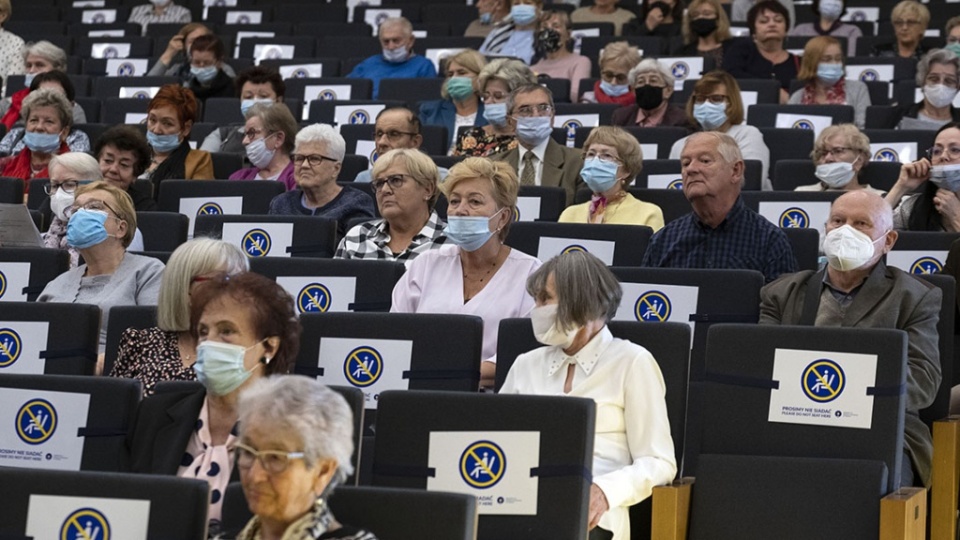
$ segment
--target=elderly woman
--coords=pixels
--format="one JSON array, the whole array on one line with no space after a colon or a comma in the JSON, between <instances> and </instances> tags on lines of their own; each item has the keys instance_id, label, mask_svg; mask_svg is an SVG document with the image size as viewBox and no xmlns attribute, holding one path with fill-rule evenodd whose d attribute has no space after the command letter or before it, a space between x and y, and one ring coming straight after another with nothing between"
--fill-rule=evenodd
<instances>
[{"instance_id":1,"label":"elderly woman","mask_svg":"<svg viewBox=\"0 0 960 540\"><path fill-rule=\"evenodd\" d=\"M281 103L255 103L245 113L246 122L243 128L243 141L246 155L253 167L241 169L230 175L229 180L272 180L282 182L288 190L295 189L294 164L290 157L294 149L294 143L299 127L288 107Z\"/></svg>"},{"instance_id":2,"label":"elderly woman","mask_svg":"<svg viewBox=\"0 0 960 540\"><path fill-rule=\"evenodd\" d=\"M202 35L212 34L211 30L206 26L200 23L190 23L183 26L177 34L172 37L158 60L147 73L148 76L173 76L185 81L190 76L190 62L187 54L196 38ZM226 74L233 77L237 74L229 64L223 63L222 68Z\"/></svg>"},{"instance_id":3,"label":"elderly woman","mask_svg":"<svg viewBox=\"0 0 960 540\"><path fill-rule=\"evenodd\" d=\"M579 95L579 87L581 79L590 77L591 64L589 59L577 53L571 51L572 42L571 37L572 25L570 17L564 10L545 11L536 40L535 47L541 59L530 68L539 75L545 75L555 79L568 79L570 83L570 103L576 103Z\"/></svg>"},{"instance_id":4,"label":"elderly woman","mask_svg":"<svg viewBox=\"0 0 960 540\"><path fill-rule=\"evenodd\" d=\"M443 99L420 102L419 118L422 125L436 125L446 127L450 142L450 154L454 152L458 131L464 127L470 128L486 126L487 122L484 116L484 107L478 95L476 87L476 79L486 63L485 57L473 49L465 49L448 58L446 65L446 79L441 89Z\"/></svg>"},{"instance_id":5,"label":"elderly woman","mask_svg":"<svg viewBox=\"0 0 960 540\"><path fill-rule=\"evenodd\" d=\"M797 77L800 64L799 58L784 49L784 42L790 22L789 14L786 8L776 0L761 0L750 9L747 23L752 38L740 38L733 40L724 53L723 68L737 79L776 79L781 83L780 102L786 103L789 97L788 92L791 81Z\"/></svg>"},{"instance_id":6,"label":"elderly woman","mask_svg":"<svg viewBox=\"0 0 960 540\"><path fill-rule=\"evenodd\" d=\"M245 119L247 113L253 105L258 103L267 104L283 102L286 86L277 70L261 66L255 66L241 72L236 78L234 83L238 96L241 100L241 113ZM243 141L246 131L243 124L237 123L219 127L209 133L199 148L209 152L226 152L243 154L246 145Z\"/></svg>"},{"instance_id":7,"label":"elderly woman","mask_svg":"<svg viewBox=\"0 0 960 540\"><path fill-rule=\"evenodd\" d=\"M189 51L190 65L190 77L184 85L190 89L201 103L205 103L208 98L215 97L234 97L234 87L233 78L222 69L225 52L224 44L216 35L208 34L195 39Z\"/></svg>"},{"instance_id":8,"label":"elderly woman","mask_svg":"<svg viewBox=\"0 0 960 540\"><path fill-rule=\"evenodd\" d=\"M127 456L125 467L129 472L167 475L206 480L210 485L210 535L217 536L224 491L228 484L235 464L233 450L238 440L234 432L239 418L237 405L239 394L259 378L290 372L299 348L301 327L295 313L293 298L272 279L250 272L234 276L210 279L198 283L190 295L190 330L197 344L194 371L203 388L159 393L142 401L127 439Z\"/></svg>"},{"instance_id":9,"label":"elderly woman","mask_svg":"<svg viewBox=\"0 0 960 540\"><path fill-rule=\"evenodd\" d=\"M662 211L658 206L637 199L626 190L641 170L643 158L640 144L632 135L617 127L602 126L593 129L584 144L584 163L580 175L593 193L591 201L566 208L558 220L562 223L593 223L639 225L650 226L655 233L664 226Z\"/></svg>"},{"instance_id":10,"label":"elderly woman","mask_svg":"<svg viewBox=\"0 0 960 540\"><path fill-rule=\"evenodd\" d=\"M516 123L507 115L507 101L512 91L523 85L536 83L537 79L529 67L517 60L509 59L497 59L484 66L477 79L477 86L484 104L484 117L488 124L482 127L476 127L463 134L457 141L452 155L484 157L513 149L518 145L515 135Z\"/></svg>"},{"instance_id":11,"label":"elderly woman","mask_svg":"<svg viewBox=\"0 0 960 540\"><path fill-rule=\"evenodd\" d=\"M153 151L149 168L140 177L152 180L155 193L159 191L159 184L166 179L182 179L205 180L214 178L212 158L208 152L191 149L189 142L189 135L194 124L198 118L198 103L192 91L175 84L169 84L161 87L148 104L147 121L147 141Z\"/></svg>"},{"instance_id":12,"label":"elderly woman","mask_svg":"<svg viewBox=\"0 0 960 540\"><path fill-rule=\"evenodd\" d=\"M628 78L635 97L635 103L621 107L614 111L611 124L618 126L657 127L678 126L693 130L686 113L682 108L670 103L670 99L674 92L675 78L668 68L655 59L645 59L629 71Z\"/></svg>"},{"instance_id":13,"label":"elderly woman","mask_svg":"<svg viewBox=\"0 0 960 540\"><path fill-rule=\"evenodd\" d=\"M714 69L721 69L725 50L731 36L729 19L719 0L693 0L689 5L686 13L683 18L681 32L684 45L673 54L680 56L699 56L714 60Z\"/></svg>"},{"instance_id":14,"label":"elderly woman","mask_svg":"<svg viewBox=\"0 0 960 540\"><path fill-rule=\"evenodd\" d=\"M952 105L960 87L960 57L950 49L934 49L922 58L917 66L916 83L922 90L923 98L921 102L913 105L901 105L897 111L901 116L897 126L898 129L912 129L935 130L948 123L960 121L960 110Z\"/></svg>"},{"instance_id":15,"label":"elderly woman","mask_svg":"<svg viewBox=\"0 0 960 540\"><path fill-rule=\"evenodd\" d=\"M862 32L856 25L844 23L840 20L845 12L844 0L812 0L811 10L817 18L816 22L799 24L789 32L789 36L830 36L838 38L847 38L847 56L856 56L856 39L862 36Z\"/></svg>"},{"instance_id":16,"label":"elderly woman","mask_svg":"<svg viewBox=\"0 0 960 540\"><path fill-rule=\"evenodd\" d=\"M479 37L484 38L498 25L502 24L510 13L511 4L510 0L477 0L475 5L479 14L479 18L474 20L469 24L464 33L464 37Z\"/></svg>"},{"instance_id":17,"label":"elderly woman","mask_svg":"<svg viewBox=\"0 0 960 540\"><path fill-rule=\"evenodd\" d=\"M290 155L294 166L294 175L297 187L273 198L270 203L268 213L272 215L301 215L326 217L338 220L338 237L344 236L347 223L354 218L371 218L375 215L373 202L367 194L355 188L338 185L336 181L341 169L345 151L345 140L332 126L325 124L315 124L304 128L296 135L294 154Z\"/></svg>"},{"instance_id":18,"label":"elderly woman","mask_svg":"<svg viewBox=\"0 0 960 540\"><path fill-rule=\"evenodd\" d=\"M0 111L3 115L0 120L8 129L23 120L21 114L22 102L30 92L33 79L38 74L53 71L65 72L67 67L67 56L64 50L46 40L28 44L22 51L26 88L19 90L9 97L0 101ZM74 123L86 123L85 113L82 108L74 104L73 109Z\"/></svg>"},{"instance_id":19,"label":"elderly woman","mask_svg":"<svg viewBox=\"0 0 960 540\"><path fill-rule=\"evenodd\" d=\"M960 232L960 180L955 169L960 160L960 123L951 122L938 129L934 146L928 152L928 156L902 166L899 179L884 199L894 208L894 227L903 230Z\"/></svg>"},{"instance_id":20,"label":"elderly woman","mask_svg":"<svg viewBox=\"0 0 960 540\"><path fill-rule=\"evenodd\" d=\"M745 160L759 160L762 166L761 177L764 191L773 189L768 178L770 160L770 152L764 141L761 133L756 127L744 124L744 108L738 83L730 74L724 71L712 71L696 82L693 92L687 102L686 111L689 119L697 127L705 131L717 131L731 136L737 143ZM687 136L674 143L670 153L670 159L679 159Z\"/></svg>"},{"instance_id":21,"label":"elderly woman","mask_svg":"<svg viewBox=\"0 0 960 540\"><path fill-rule=\"evenodd\" d=\"M134 7L131 9L128 22L142 25L142 34L147 36L148 25L152 23L190 23L192 19L191 11L187 8L176 4L171 0L151 0L151 3Z\"/></svg>"},{"instance_id":22,"label":"elderly woman","mask_svg":"<svg viewBox=\"0 0 960 540\"><path fill-rule=\"evenodd\" d=\"M839 41L829 35L810 38L805 47L800 70L797 78L805 83L805 87L791 94L789 104L820 105L826 104L849 105L853 107L856 126L863 129L865 125L867 107L871 105L870 95L866 83L853 79L845 79L845 60Z\"/></svg>"},{"instance_id":23,"label":"elderly woman","mask_svg":"<svg viewBox=\"0 0 960 540\"><path fill-rule=\"evenodd\" d=\"M853 124L841 124L828 126L817 137L811 157L816 166L815 174L819 182L810 185L798 186L795 191L846 191L864 189L883 195L881 191L859 182L859 176L864 167L868 165L871 155L869 138Z\"/></svg>"},{"instance_id":24,"label":"elderly woman","mask_svg":"<svg viewBox=\"0 0 960 540\"><path fill-rule=\"evenodd\" d=\"M489 56L508 56L518 58L530 65L534 54L535 33L540 16L543 4L542 0L511 0L510 17L492 30L486 37L480 48L479 52Z\"/></svg>"},{"instance_id":25,"label":"elderly woman","mask_svg":"<svg viewBox=\"0 0 960 540\"><path fill-rule=\"evenodd\" d=\"M62 93L56 90L47 88L31 92L23 102L23 113L26 120L23 140L25 147L5 163L0 176L26 179L49 177L48 165L53 156L71 151L66 141L72 126L72 109L70 103Z\"/></svg>"},{"instance_id":26,"label":"elderly woman","mask_svg":"<svg viewBox=\"0 0 960 540\"><path fill-rule=\"evenodd\" d=\"M354 448L352 411L342 396L313 379L300 376L276 376L254 382L240 397L238 404L240 433L233 452L250 511L255 515L238 536L237 540L256 540L270 538L297 540L308 540L316 538L349 540L376 540L375 536L369 532L339 523L332 514L324 497L352 473L351 456Z\"/></svg>"},{"instance_id":27,"label":"elderly woman","mask_svg":"<svg viewBox=\"0 0 960 540\"><path fill-rule=\"evenodd\" d=\"M631 537L628 507L650 497L653 487L671 482L678 473L665 400L665 385L657 362L645 348L629 341L613 337L606 323L615 315L622 297L622 290L615 276L596 257L584 252L572 252L557 256L546 263L527 280L527 291L537 302L530 315L536 340L546 346L518 356L507 376L500 394L564 395L590 399L597 403L596 440L588 515L590 528L598 527L611 533L613 540L627 540Z\"/></svg>"},{"instance_id":28,"label":"elderly woman","mask_svg":"<svg viewBox=\"0 0 960 540\"><path fill-rule=\"evenodd\" d=\"M78 118L74 86L68 75L61 71L55 70L37 74L33 79L29 87L30 92L43 88L55 90L65 96L73 108L73 125L79 123ZM26 146L24 139L25 129L22 123L18 122L14 127L10 128L0 141L0 154L9 156L17 154ZM88 135L79 129L71 128L65 142L72 152L90 152L90 141ZM79 116L85 122L85 115L80 108Z\"/></svg>"},{"instance_id":29,"label":"elderly woman","mask_svg":"<svg viewBox=\"0 0 960 540\"><path fill-rule=\"evenodd\" d=\"M138 176L144 172L150 164L151 149L141 131L133 126L120 125L109 128L99 137L94 148L94 154L99 161L100 170L104 180L125 191L130 195L137 211L153 211L157 209L157 204L153 197L152 190L138 186L135 182Z\"/></svg>"},{"instance_id":30,"label":"elderly woman","mask_svg":"<svg viewBox=\"0 0 960 540\"><path fill-rule=\"evenodd\" d=\"M614 35L619 36L622 34L623 26L636 19L636 14L629 10L618 7L619 0L595 0L592 5L581 7L573 11L570 17L573 23L612 23L614 26Z\"/></svg>"},{"instance_id":31,"label":"elderly woman","mask_svg":"<svg viewBox=\"0 0 960 540\"><path fill-rule=\"evenodd\" d=\"M644 0L643 5L643 11L642 20L639 18L632 21L625 26L623 31L623 35L653 36L670 39L680 35L680 25L685 9L684 3L680 0Z\"/></svg>"},{"instance_id":32,"label":"elderly woman","mask_svg":"<svg viewBox=\"0 0 960 540\"><path fill-rule=\"evenodd\" d=\"M7 77L10 75L16 75L24 72L23 60L23 51L25 47L25 42L21 37L6 30L0 28L0 78L2 78L2 83L3 93L6 94ZM11 0L0 0L0 25L8 21L12 14L12 9Z\"/></svg>"},{"instance_id":33,"label":"elderly woman","mask_svg":"<svg viewBox=\"0 0 960 540\"><path fill-rule=\"evenodd\" d=\"M445 233L449 244L422 254L413 261L393 291L391 311L405 313L445 313L481 316L484 324L481 371L481 386L491 386L494 378L498 327L501 319L526 316L534 303L523 287L523 282L540 264L539 260L509 247L504 244L516 206L519 184L516 173L509 164L481 158L468 158L452 167L441 188L448 201L448 223Z\"/></svg>"},{"instance_id":34,"label":"elderly woman","mask_svg":"<svg viewBox=\"0 0 960 540\"><path fill-rule=\"evenodd\" d=\"M583 93L581 101L587 103L609 103L624 106L635 104L635 96L630 90L629 73L642 59L638 48L624 41L609 43L601 50L599 55L600 79L594 83L593 90Z\"/></svg>"},{"instance_id":35,"label":"elderly woman","mask_svg":"<svg viewBox=\"0 0 960 540\"><path fill-rule=\"evenodd\" d=\"M156 305L164 265L156 259L126 252L134 238L137 218L131 199L127 193L106 182L98 181L75 188L75 202L62 212L67 219L66 238L68 245L76 249L83 258L85 263L62 274L47 284L38 298L39 302L94 304L101 308L101 320L99 346L102 355L106 342L107 322L111 307L122 305Z\"/></svg>"},{"instance_id":36,"label":"elderly woman","mask_svg":"<svg viewBox=\"0 0 960 540\"><path fill-rule=\"evenodd\" d=\"M891 22L894 28L895 38L893 42L881 44L874 47L872 52L873 56L921 59L926 52L922 45L922 40L930 21L930 13L928 8L915 0L903 0L895 5L891 13Z\"/></svg>"},{"instance_id":37,"label":"elderly woman","mask_svg":"<svg viewBox=\"0 0 960 540\"><path fill-rule=\"evenodd\" d=\"M335 257L345 259L367 259L409 261L427 251L438 247L446 241L443 231L445 226L434 209L438 196L439 170L430 157L415 149L395 149L379 157L372 170L372 182L381 219L366 222L353 227L340 242Z\"/></svg>"},{"instance_id":38,"label":"elderly woman","mask_svg":"<svg viewBox=\"0 0 960 540\"><path fill-rule=\"evenodd\" d=\"M121 335L117 358L110 376L135 379L142 383L144 396L152 396L156 383L169 380L196 380L193 365L196 358L197 342L190 330L190 315L191 295L196 286L203 281L224 275L231 276L248 271L248 259L241 250L232 244L219 240L201 237L192 240L178 247L170 257L162 277L157 305L157 326L145 329L129 328Z\"/></svg>"}]
</instances>

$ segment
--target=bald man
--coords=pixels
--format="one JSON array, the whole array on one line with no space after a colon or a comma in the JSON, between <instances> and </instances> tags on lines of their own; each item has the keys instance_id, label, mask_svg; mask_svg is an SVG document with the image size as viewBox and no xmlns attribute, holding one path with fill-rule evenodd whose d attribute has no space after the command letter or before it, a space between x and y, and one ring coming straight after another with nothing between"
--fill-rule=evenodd
<instances>
[{"instance_id":1,"label":"bald man","mask_svg":"<svg viewBox=\"0 0 960 540\"><path fill-rule=\"evenodd\" d=\"M932 454L932 435L920 418L917 411L933 404L941 379L937 326L942 298L941 290L896 268L886 266L881 259L894 246L898 233L893 228L892 208L877 194L863 189L844 194L834 201L827 223L823 249L829 265L819 272L804 271L784 276L761 289L761 324L806 325L833 327L886 328L905 330L908 336L907 410L905 420L905 451L913 467L904 462L901 485L929 485Z\"/></svg>"}]
</instances>

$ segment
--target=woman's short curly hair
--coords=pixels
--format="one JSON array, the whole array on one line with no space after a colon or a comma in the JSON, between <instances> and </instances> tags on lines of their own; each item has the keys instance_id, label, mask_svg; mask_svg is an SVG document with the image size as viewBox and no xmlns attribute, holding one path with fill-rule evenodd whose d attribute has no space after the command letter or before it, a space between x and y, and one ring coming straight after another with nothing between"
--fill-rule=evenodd
<instances>
[{"instance_id":1,"label":"woman's short curly hair","mask_svg":"<svg viewBox=\"0 0 960 540\"><path fill-rule=\"evenodd\" d=\"M450 168L448 175L440 186L444 195L449 198L452 191L461 181L473 179L481 179L489 182L494 200L499 209L506 208L511 218L498 234L501 240L505 240L516 209L519 187L519 183L517 175L512 166L503 161L495 161L482 157L469 157Z\"/></svg>"}]
</instances>

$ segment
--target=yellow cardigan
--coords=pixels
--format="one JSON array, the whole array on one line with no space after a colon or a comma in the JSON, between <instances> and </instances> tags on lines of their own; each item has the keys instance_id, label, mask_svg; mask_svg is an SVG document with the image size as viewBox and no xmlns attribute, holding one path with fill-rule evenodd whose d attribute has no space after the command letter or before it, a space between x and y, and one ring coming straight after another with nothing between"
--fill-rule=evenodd
<instances>
[{"instance_id":1,"label":"yellow cardigan","mask_svg":"<svg viewBox=\"0 0 960 540\"><path fill-rule=\"evenodd\" d=\"M185 171L185 179L194 180L210 180L214 179L214 172L212 160L210 153L200 150L191 149L185 159L184 169Z\"/></svg>"},{"instance_id":2,"label":"yellow cardigan","mask_svg":"<svg viewBox=\"0 0 960 540\"><path fill-rule=\"evenodd\" d=\"M603 219L603 224L643 225L651 227L655 233L664 226L664 221L662 211L657 205L641 201L637 199L628 192L622 199L607 206ZM564 210L559 219L559 223L588 223L590 201L581 204L570 206Z\"/></svg>"}]
</instances>

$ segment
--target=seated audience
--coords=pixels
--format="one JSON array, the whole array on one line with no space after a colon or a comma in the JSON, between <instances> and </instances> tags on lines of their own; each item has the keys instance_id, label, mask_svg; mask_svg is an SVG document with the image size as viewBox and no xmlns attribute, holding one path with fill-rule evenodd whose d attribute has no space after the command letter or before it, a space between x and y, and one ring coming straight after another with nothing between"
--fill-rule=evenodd
<instances>
[{"instance_id":1,"label":"seated audience","mask_svg":"<svg viewBox=\"0 0 960 540\"><path fill-rule=\"evenodd\" d=\"M519 185L513 168L504 163L482 158L471 157L453 166L441 188L448 201L448 224L444 232L449 242L435 250L426 251L412 261L393 291L391 312L404 313L441 313L474 315L483 318L483 341L481 359L481 387L492 386L495 375L498 327L501 319L526 316L535 303L524 288L525 279L540 266L540 261L504 244L516 206Z\"/></svg>"},{"instance_id":2,"label":"seated audience","mask_svg":"<svg viewBox=\"0 0 960 540\"><path fill-rule=\"evenodd\" d=\"M584 93L581 98L582 103L610 103L622 106L635 104L635 96L630 90L628 75L630 70L634 68L642 59L638 48L625 41L618 41L606 45L599 53L600 80L596 81L592 90Z\"/></svg>"},{"instance_id":3,"label":"seated audience","mask_svg":"<svg viewBox=\"0 0 960 540\"><path fill-rule=\"evenodd\" d=\"M128 22L142 25L142 35L147 35L148 29L148 25L152 23L160 24L173 23L190 23L192 19L191 11L187 8L176 4L171 0L151 0L150 4L136 6L131 9Z\"/></svg>"},{"instance_id":4,"label":"seated audience","mask_svg":"<svg viewBox=\"0 0 960 540\"><path fill-rule=\"evenodd\" d=\"M179 246L170 256L161 280L157 304L157 326L145 329L129 328L121 335L116 361L109 376L135 379L142 382L144 397L153 396L156 383L172 380L196 380L193 368L197 353L197 343L190 327L191 294L202 281L225 275L235 276L248 270L248 259L238 247L220 240L198 237Z\"/></svg>"},{"instance_id":5,"label":"seated audience","mask_svg":"<svg viewBox=\"0 0 960 540\"><path fill-rule=\"evenodd\" d=\"M131 196L136 211L156 211L157 207L152 191L136 183L137 178L150 166L151 152L150 147L141 131L133 126L119 125L108 129L99 137L94 148L94 154L99 160L100 171L104 180L125 191Z\"/></svg>"},{"instance_id":6,"label":"seated audience","mask_svg":"<svg viewBox=\"0 0 960 540\"><path fill-rule=\"evenodd\" d=\"M856 39L862 37L862 32L858 26L842 22L841 18L845 12L845 0L813 0L810 7L816 18L816 22L798 24L789 32L789 36L830 36L838 38L847 38L847 56L856 56Z\"/></svg>"},{"instance_id":7,"label":"seated audience","mask_svg":"<svg viewBox=\"0 0 960 540\"><path fill-rule=\"evenodd\" d=\"M26 121L23 136L24 147L16 154L5 160L0 176L18 178L25 180L49 177L48 164L54 156L71 151L66 141L72 127L72 107L64 94L57 90L46 88L31 92L23 102L23 113ZM24 191L28 191L27 183Z\"/></svg>"},{"instance_id":8,"label":"seated audience","mask_svg":"<svg viewBox=\"0 0 960 540\"><path fill-rule=\"evenodd\" d=\"M359 64L346 76L354 78L364 78L369 79L373 82L372 97L375 99L379 97L379 81L386 78L402 78L433 77L437 75L435 65L428 59L413 52L414 37L412 24L405 17L387 18L380 24L378 38L383 48L382 54L371 56Z\"/></svg>"},{"instance_id":9,"label":"seated audience","mask_svg":"<svg viewBox=\"0 0 960 540\"><path fill-rule=\"evenodd\" d=\"M512 91L522 85L537 84L537 80L530 68L518 60L508 59L496 59L487 64L480 73L477 79L477 86L484 104L484 117L488 122L486 126L473 128L462 135L457 142L453 154L459 156L469 156L484 157L514 149L517 145L515 120L507 114L507 101ZM446 175L441 172L441 179Z\"/></svg>"},{"instance_id":10,"label":"seated audience","mask_svg":"<svg viewBox=\"0 0 960 540\"><path fill-rule=\"evenodd\" d=\"M734 0L731 4L731 11L730 20L739 23L748 21L749 11L759 0ZM795 9L793 0L777 0L787 11L789 16L788 21L796 21Z\"/></svg>"},{"instance_id":11,"label":"seated audience","mask_svg":"<svg viewBox=\"0 0 960 540\"><path fill-rule=\"evenodd\" d=\"M671 71L658 61L652 58L643 60L628 72L628 81L635 97L635 102L621 107L614 111L611 123L616 126L659 127L683 127L692 131L693 127L684 109L671 103L670 99L674 93L675 79Z\"/></svg>"},{"instance_id":12,"label":"seated audience","mask_svg":"<svg viewBox=\"0 0 960 540\"><path fill-rule=\"evenodd\" d=\"M589 59L577 53L572 52L573 41L571 37L572 25L570 17L565 11L546 11L536 37L535 48L541 59L530 67L538 75L545 75L555 79L566 79L570 81L570 103L578 102L580 81L590 77L591 64Z\"/></svg>"},{"instance_id":13,"label":"seated audience","mask_svg":"<svg viewBox=\"0 0 960 540\"><path fill-rule=\"evenodd\" d=\"M19 36L5 29L0 29L0 78L2 78L2 93L6 96L7 78L10 75L18 75L24 73L23 57L23 53L25 46L24 40ZM0 0L0 24L8 22L11 16L12 10L11 0Z\"/></svg>"},{"instance_id":14,"label":"seated audience","mask_svg":"<svg viewBox=\"0 0 960 540\"><path fill-rule=\"evenodd\" d=\"M795 191L851 191L864 189L883 195L882 191L860 182L859 177L864 167L868 166L872 154L869 138L852 124L836 124L823 129L815 142L811 157L816 166L815 174L819 182L797 187Z\"/></svg>"},{"instance_id":15,"label":"seated audience","mask_svg":"<svg viewBox=\"0 0 960 540\"><path fill-rule=\"evenodd\" d=\"M738 38L732 41L724 52L723 69L737 79L777 79L781 84L780 103L786 103L789 97L788 92L791 81L797 77L801 60L783 47L791 19L785 7L776 0L762 0L752 7L748 15L748 26L751 38Z\"/></svg>"},{"instance_id":16,"label":"seated audience","mask_svg":"<svg viewBox=\"0 0 960 540\"><path fill-rule=\"evenodd\" d=\"M474 20L469 24L464 33L464 37L480 37L485 38L492 30L496 26L502 24L510 13L511 4L510 0L478 0L475 4L479 14L479 18Z\"/></svg>"},{"instance_id":17,"label":"seated audience","mask_svg":"<svg viewBox=\"0 0 960 540\"><path fill-rule=\"evenodd\" d=\"M639 142L629 133L617 127L602 126L592 129L583 146L584 164L579 174L593 194L591 201L567 207L558 220L562 223L596 223L636 225L650 226L655 232L664 226L662 211L658 206L637 199L626 190L642 169L643 156Z\"/></svg>"},{"instance_id":18,"label":"seated audience","mask_svg":"<svg viewBox=\"0 0 960 540\"><path fill-rule=\"evenodd\" d=\"M949 18L946 24L943 36L945 40L945 44L944 48L950 50L956 54L960 55L960 15Z\"/></svg>"},{"instance_id":19,"label":"seated audience","mask_svg":"<svg viewBox=\"0 0 960 540\"><path fill-rule=\"evenodd\" d=\"M293 116L284 103L257 103L245 111L246 123L243 128L243 141L247 158L253 166L239 170L230 175L229 180L275 180L283 183L287 190L295 189L294 166L290 156L294 149L294 143L299 127Z\"/></svg>"},{"instance_id":20,"label":"seated audience","mask_svg":"<svg viewBox=\"0 0 960 540\"><path fill-rule=\"evenodd\" d=\"M926 130L936 130L948 123L960 121L960 110L952 104L960 87L960 57L950 49L934 49L924 56L917 65L916 82L918 87L921 88L923 97L919 104L901 104L897 111L900 118L897 129Z\"/></svg>"},{"instance_id":21,"label":"seated audience","mask_svg":"<svg viewBox=\"0 0 960 540\"><path fill-rule=\"evenodd\" d=\"M190 65L188 53L194 40L201 35L213 34L211 30L201 23L190 23L183 26L178 33L170 39L164 51L156 62L147 73L148 76L177 76L182 82L190 78ZM222 68L231 78L237 76L234 70L229 64L223 63Z\"/></svg>"},{"instance_id":22,"label":"seated audience","mask_svg":"<svg viewBox=\"0 0 960 540\"><path fill-rule=\"evenodd\" d=\"M805 87L791 94L789 104L818 105L849 105L853 107L856 126L863 129L865 125L867 107L871 105L870 95L866 84L858 80L846 78L845 61L839 41L834 38L826 36L813 37L807 42L797 78L805 83Z\"/></svg>"},{"instance_id":23,"label":"seated audience","mask_svg":"<svg viewBox=\"0 0 960 540\"><path fill-rule=\"evenodd\" d=\"M512 0L509 17L489 32L478 51L488 56L504 56L518 58L528 65L532 62L534 51L535 33L541 16L543 4L543 0Z\"/></svg>"},{"instance_id":24,"label":"seated audience","mask_svg":"<svg viewBox=\"0 0 960 540\"><path fill-rule=\"evenodd\" d=\"M371 157L371 167L378 157L391 150L401 148L410 149L419 149L423 141L420 120L414 112L404 107L389 107L380 111L376 117L374 131L375 155ZM371 172L369 168L358 173L354 180L356 182L371 182ZM446 168L438 167L441 181L445 178L448 172Z\"/></svg>"},{"instance_id":25,"label":"seated audience","mask_svg":"<svg viewBox=\"0 0 960 540\"><path fill-rule=\"evenodd\" d=\"M238 96L241 100L241 112L246 118L246 113L256 103L266 104L283 102L286 86L279 73L275 69L271 69L261 66L255 66L241 72L236 78L234 83ZM239 123L219 127L211 131L205 138L199 149L209 152L226 152L244 154L243 140L245 133L244 125Z\"/></svg>"},{"instance_id":26,"label":"seated audience","mask_svg":"<svg viewBox=\"0 0 960 540\"><path fill-rule=\"evenodd\" d=\"M189 51L191 78L183 85L189 88L203 105L209 97L234 97L234 85L233 78L225 73L222 67L225 54L225 49L221 40L216 35L209 34L196 37Z\"/></svg>"},{"instance_id":27,"label":"seated audience","mask_svg":"<svg viewBox=\"0 0 960 540\"><path fill-rule=\"evenodd\" d=\"M922 41L930 21L930 13L928 8L915 0L902 0L893 7L890 19L894 28L894 38L892 42L879 44L873 48L872 56L910 58L919 60L928 52L923 46Z\"/></svg>"},{"instance_id":28,"label":"seated audience","mask_svg":"<svg viewBox=\"0 0 960 540\"><path fill-rule=\"evenodd\" d=\"M68 75L61 71L54 70L37 74L33 79L29 88L31 92L41 88L47 88L61 93L66 97L73 111L73 125L78 124L76 112L78 108L75 102L75 89ZM18 121L13 127L9 129L0 142L0 155L14 155L23 150L26 145L24 138L25 134L25 123ZM90 152L90 140L88 135L81 130L71 127L65 142L72 152ZM80 107L81 116L85 121L85 115Z\"/></svg>"},{"instance_id":29,"label":"seated audience","mask_svg":"<svg viewBox=\"0 0 960 540\"><path fill-rule=\"evenodd\" d=\"M153 151L150 166L139 178L150 179L154 186L154 193L158 193L160 182L169 179L207 180L214 178L212 158L208 152L191 149L189 142L190 132L199 115L199 105L192 91L179 85L169 84L161 87L148 105L146 138Z\"/></svg>"},{"instance_id":30,"label":"seated audience","mask_svg":"<svg viewBox=\"0 0 960 540\"><path fill-rule=\"evenodd\" d=\"M581 24L584 23L612 23L614 26L614 36L621 36L624 25L636 19L636 14L631 11L618 7L619 0L595 0L592 5L581 7L573 11L570 16L573 23Z\"/></svg>"},{"instance_id":31,"label":"seated audience","mask_svg":"<svg viewBox=\"0 0 960 540\"><path fill-rule=\"evenodd\" d=\"M692 0L683 19L681 30L684 45L673 53L678 56L698 56L714 60L714 69L721 69L726 46L730 43L731 36L729 19L719 0Z\"/></svg>"},{"instance_id":32,"label":"seated audience","mask_svg":"<svg viewBox=\"0 0 960 540\"><path fill-rule=\"evenodd\" d=\"M627 23L623 30L623 35L655 36L667 40L680 35L680 24L685 10L685 6L682 0L644 0L643 5L642 16Z\"/></svg>"},{"instance_id":33,"label":"seated audience","mask_svg":"<svg viewBox=\"0 0 960 540\"><path fill-rule=\"evenodd\" d=\"M563 395L591 399L597 403L597 424L588 515L589 528L607 531L606 539L627 540L631 538L629 507L651 496L653 487L671 482L678 472L665 399L665 385L657 361L644 347L613 336L606 324L617 312L623 293L617 279L600 260L586 252L570 252L553 258L527 278L527 293L537 301L530 315L535 337L544 347L520 355L511 367L500 394Z\"/></svg>"},{"instance_id":34,"label":"seated audience","mask_svg":"<svg viewBox=\"0 0 960 540\"><path fill-rule=\"evenodd\" d=\"M476 86L476 79L486 63L484 56L471 49L465 49L446 59L446 79L441 89L442 100L420 101L419 116L422 125L436 125L445 127L449 138L449 148L452 155L457 138L457 133L461 127L481 127L487 123L483 113L484 107L479 98Z\"/></svg>"},{"instance_id":35,"label":"seated audience","mask_svg":"<svg viewBox=\"0 0 960 540\"><path fill-rule=\"evenodd\" d=\"M899 230L960 232L960 176L955 166L960 160L960 123L952 122L940 128L936 135L934 147L928 151L927 156L911 163L904 163L896 183L884 199L894 209L893 226Z\"/></svg>"},{"instance_id":36,"label":"seated audience","mask_svg":"<svg viewBox=\"0 0 960 540\"><path fill-rule=\"evenodd\" d=\"M0 101L0 122L9 129L25 120L21 115L22 102L31 91L33 79L39 74L51 71L58 71L65 72L67 68L67 56L64 50L48 41L42 40L27 45L22 51L25 78L24 83L25 88L19 90ZM85 111L78 105L73 104L73 124L86 123Z\"/></svg>"}]
</instances>

